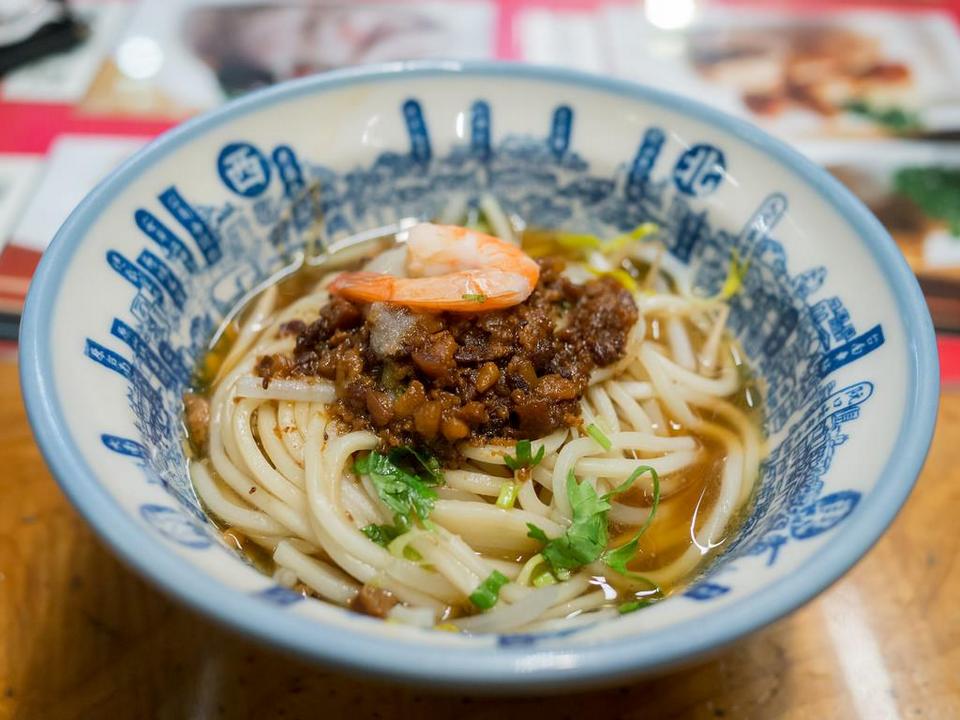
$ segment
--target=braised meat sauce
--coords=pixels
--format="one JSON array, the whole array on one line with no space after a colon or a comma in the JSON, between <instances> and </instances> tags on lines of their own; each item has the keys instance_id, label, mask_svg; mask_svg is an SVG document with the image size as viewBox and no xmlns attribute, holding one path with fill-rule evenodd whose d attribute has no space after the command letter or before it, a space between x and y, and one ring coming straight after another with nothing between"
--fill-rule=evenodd
<instances>
[{"instance_id":1,"label":"braised meat sauce","mask_svg":"<svg viewBox=\"0 0 960 720\"><path fill-rule=\"evenodd\" d=\"M344 429L373 429L384 446L426 445L443 458L456 458L455 444L464 440L487 441L538 437L579 422L579 403L593 370L623 358L630 330L639 314L630 293L616 281L605 276L577 285L562 274L566 262L557 258L540 259L541 273L537 286L526 301L509 309L479 314L418 314L396 305L356 303L334 296L311 325L298 320L286 324L280 332L297 336L292 354L262 356L255 369L267 387L272 377L323 378L335 383L337 398L331 412Z\"/></svg>"}]
</instances>

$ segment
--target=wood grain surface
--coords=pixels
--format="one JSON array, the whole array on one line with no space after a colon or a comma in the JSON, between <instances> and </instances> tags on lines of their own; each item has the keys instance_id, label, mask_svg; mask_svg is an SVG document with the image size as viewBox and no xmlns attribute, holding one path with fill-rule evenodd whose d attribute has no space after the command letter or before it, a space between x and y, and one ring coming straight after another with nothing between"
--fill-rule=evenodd
<instances>
[{"instance_id":1,"label":"wood grain surface","mask_svg":"<svg viewBox=\"0 0 960 720\"><path fill-rule=\"evenodd\" d=\"M927 465L911 498L886 536L848 576L802 610L729 648L712 659L673 673L621 688L562 697L516 699L440 696L394 686L378 686L325 671L239 638L168 599L124 567L101 546L58 489L34 445L21 405L15 365L0 365L0 718L75 719L342 718L495 720L589 718L797 718L960 719L960 393L943 395L936 438Z\"/></svg>"}]
</instances>

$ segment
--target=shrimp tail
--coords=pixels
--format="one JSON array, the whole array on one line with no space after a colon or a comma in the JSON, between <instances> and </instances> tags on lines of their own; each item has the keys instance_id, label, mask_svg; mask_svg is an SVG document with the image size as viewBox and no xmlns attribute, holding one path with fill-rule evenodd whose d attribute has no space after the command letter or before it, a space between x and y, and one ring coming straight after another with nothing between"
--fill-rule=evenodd
<instances>
[{"instance_id":1,"label":"shrimp tail","mask_svg":"<svg viewBox=\"0 0 960 720\"><path fill-rule=\"evenodd\" d=\"M329 292L346 296L356 301L369 302L389 301L395 296L395 277L387 274L373 272L359 271L357 272L345 272L335 277L328 287Z\"/></svg>"}]
</instances>

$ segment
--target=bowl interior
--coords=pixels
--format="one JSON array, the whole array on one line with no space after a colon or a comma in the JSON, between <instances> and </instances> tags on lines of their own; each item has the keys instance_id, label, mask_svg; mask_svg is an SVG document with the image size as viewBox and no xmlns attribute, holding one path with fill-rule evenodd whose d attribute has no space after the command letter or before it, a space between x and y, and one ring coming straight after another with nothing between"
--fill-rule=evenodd
<instances>
[{"instance_id":1,"label":"bowl interior","mask_svg":"<svg viewBox=\"0 0 960 720\"><path fill-rule=\"evenodd\" d=\"M820 171L759 131L687 101L629 86L563 72L496 66L421 65L336 74L254 95L171 133L102 184L70 219L45 258L29 300L23 339L24 386L30 415L49 463L76 504L120 553L164 586L222 620L316 657L388 674L481 683L590 681L648 669L715 646L788 611L835 579L876 539L908 492L926 451L936 403L935 357L929 320L914 282L891 242L861 206ZM333 247L354 235L414 218L435 218L453 200L471 202L490 191L509 212L532 226L574 228L609 236L654 221L665 229L672 261L689 266L703 291L719 291L733 250L751 262L743 291L733 299L729 324L766 387L767 458L753 512L707 574L675 598L616 621L545 634L467 638L388 625L300 597L272 583L225 546L201 510L184 468L179 398L210 335L236 303L308 246Z\"/></svg>"}]
</instances>

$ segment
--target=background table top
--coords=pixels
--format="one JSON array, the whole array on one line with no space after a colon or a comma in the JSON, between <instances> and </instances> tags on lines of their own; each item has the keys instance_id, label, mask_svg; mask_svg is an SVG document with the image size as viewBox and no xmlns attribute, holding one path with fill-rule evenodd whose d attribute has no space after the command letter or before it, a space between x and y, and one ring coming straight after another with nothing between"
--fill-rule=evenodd
<instances>
[{"instance_id":1,"label":"background table top","mask_svg":"<svg viewBox=\"0 0 960 720\"><path fill-rule=\"evenodd\" d=\"M682 670L625 687L564 697L505 699L429 695L412 689L370 684L325 671L257 645L216 626L161 595L111 556L70 506L50 476L31 437L21 404L15 364L0 363L0 654L0 718L198 718L423 718L456 717L460 720L544 717L552 718L794 718L937 719L960 718L960 412L960 392L943 394L936 437L925 469L912 496L888 533L852 572L804 609L706 660Z\"/></svg>"}]
</instances>

